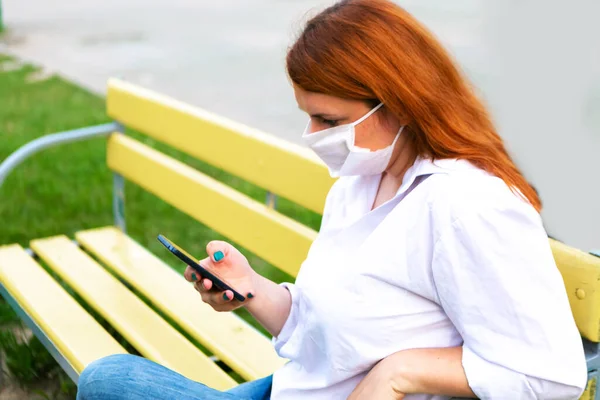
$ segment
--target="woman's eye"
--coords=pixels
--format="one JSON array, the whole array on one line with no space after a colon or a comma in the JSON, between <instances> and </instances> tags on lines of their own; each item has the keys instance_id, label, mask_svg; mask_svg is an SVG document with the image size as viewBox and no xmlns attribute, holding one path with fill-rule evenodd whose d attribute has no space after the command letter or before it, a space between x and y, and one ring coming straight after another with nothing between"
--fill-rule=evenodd
<instances>
[{"instance_id":1,"label":"woman's eye","mask_svg":"<svg viewBox=\"0 0 600 400\"><path fill-rule=\"evenodd\" d=\"M339 121L333 120L332 120L321 118L321 122L325 125L332 127L336 126L338 122Z\"/></svg>"}]
</instances>

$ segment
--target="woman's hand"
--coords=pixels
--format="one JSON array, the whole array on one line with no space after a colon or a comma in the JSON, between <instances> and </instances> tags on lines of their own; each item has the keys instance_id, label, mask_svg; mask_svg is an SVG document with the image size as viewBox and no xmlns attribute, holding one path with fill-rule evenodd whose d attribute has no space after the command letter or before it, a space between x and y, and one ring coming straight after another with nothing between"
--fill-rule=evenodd
<instances>
[{"instance_id":1,"label":"woman's hand","mask_svg":"<svg viewBox=\"0 0 600 400\"><path fill-rule=\"evenodd\" d=\"M289 315L291 307L291 294L287 289L261 276L252 269L245 256L228 243L220 241L212 241L207 246L208 258L200 261L202 266L223 280L239 293L247 298L243 303L233 299L233 294L231 290L223 291L217 290L209 279L201 279L200 274L188 266L185 271L184 275L187 280L194 283L195 288L201 295L203 301L211 306L217 311L231 311L243 306L256 318L258 322L274 336L278 335Z\"/></svg>"},{"instance_id":2,"label":"woman's hand","mask_svg":"<svg viewBox=\"0 0 600 400\"><path fill-rule=\"evenodd\" d=\"M376 364L364 379L355 389L349 398L353 400L364 399L388 399L401 400L407 395L416 393L460 397L476 398L476 397L469 385L462 364L462 346L444 348L421 348L404 350L390 355Z\"/></svg>"},{"instance_id":3,"label":"woman's hand","mask_svg":"<svg viewBox=\"0 0 600 400\"><path fill-rule=\"evenodd\" d=\"M203 267L216 275L241 294L248 299L244 303L233 299L233 292L230 290L224 291L214 288L211 280L202 278L199 273L189 266L186 269L184 275L187 280L194 283L195 288L201 295L203 301L211 306L217 311L231 311L247 304L249 300L254 297L258 275L250 266L245 256L230 244L222 241L213 241L208 244L206 249L209 257L199 262Z\"/></svg>"},{"instance_id":4,"label":"woman's hand","mask_svg":"<svg viewBox=\"0 0 600 400\"><path fill-rule=\"evenodd\" d=\"M365 400L369 399L394 400L403 400L406 394L403 390L403 383L399 382L400 376L394 373L396 370L388 359L384 359L374 366L361 382L357 386L348 398L348 400Z\"/></svg>"}]
</instances>

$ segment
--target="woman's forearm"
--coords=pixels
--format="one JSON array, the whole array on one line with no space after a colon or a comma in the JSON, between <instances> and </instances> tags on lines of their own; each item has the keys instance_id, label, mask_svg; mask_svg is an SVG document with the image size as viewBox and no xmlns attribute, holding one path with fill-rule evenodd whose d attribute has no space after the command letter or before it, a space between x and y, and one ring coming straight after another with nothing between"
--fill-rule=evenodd
<instances>
[{"instance_id":1,"label":"woman's forearm","mask_svg":"<svg viewBox=\"0 0 600 400\"><path fill-rule=\"evenodd\" d=\"M391 370L392 381L396 384L398 389L406 394L419 393L460 397L476 397L469 385L462 364L462 346L460 347L420 349L411 349L396 353L383 360L384 367Z\"/></svg>"},{"instance_id":2,"label":"woman's forearm","mask_svg":"<svg viewBox=\"0 0 600 400\"><path fill-rule=\"evenodd\" d=\"M268 332L274 336L278 336L289 315L291 306L291 295L287 289L257 274L255 278L255 286L256 290L253 298L248 301L246 308L253 316Z\"/></svg>"}]
</instances>

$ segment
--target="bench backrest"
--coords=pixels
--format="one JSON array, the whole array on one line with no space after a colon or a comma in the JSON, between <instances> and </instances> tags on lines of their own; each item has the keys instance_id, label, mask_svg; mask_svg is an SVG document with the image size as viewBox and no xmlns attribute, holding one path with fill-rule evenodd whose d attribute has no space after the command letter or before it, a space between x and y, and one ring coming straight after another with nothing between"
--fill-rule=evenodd
<instances>
[{"instance_id":1,"label":"bench backrest","mask_svg":"<svg viewBox=\"0 0 600 400\"><path fill-rule=\"evenodd\" d=\"M153 92L118 80L110 80L107 98L108 115L124 125L142 133L315 212L321 213L327 193L333 182L323 164L307 149ZM316 234L314 230L298 222L173 158L127 136L116 134L109 139L107 155L108 165L111 169L199 221L244 247L286 273L295 276ZM551 244L558 267L563 276L576 323L583 337L594 342L600 342L600 259L551 239ZM198 199L202 199L201 208Z\"/></svg>"},{"instance_id":2,"label":"bench backrest","mask_svg":"<svg viewBox=\"0 0 600 400\"><path fill-rule=\"evenodd\" d=\"M152 92L117 80L110 80L107 98L107 111L110 116L124 125L154 138L209 164L217 167L313 211L321 214L326 194L333 182L324 167L309 150ZM206 225L246 248L273 265L294 277L315 235L315 231L259 202L192 168L127 136L113 134L108 143L108 164L110 168Z\"/></svg>"}]
</instances>

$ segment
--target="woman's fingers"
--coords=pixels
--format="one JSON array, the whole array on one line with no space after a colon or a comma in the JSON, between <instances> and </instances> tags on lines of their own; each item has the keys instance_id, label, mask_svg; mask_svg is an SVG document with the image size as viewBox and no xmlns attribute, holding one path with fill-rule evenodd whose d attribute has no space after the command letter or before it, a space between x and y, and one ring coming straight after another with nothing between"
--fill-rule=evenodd
<instances>
[{"instance_id":1,"label":"woman's fingers","mask_svg":"<svg viewBox=\"0 0 600 400\"><path fill-rule=\"evenodd\" d=\"M230 290L225 290L227 291L223 292L223 297L224 303L227 303L233 300L234 298L233 292Z\"/></svg>"},{"instance_id":2,"label":"woman's fingers","mask_svg":"<svg viewBox=\"0 0 600 400\"><path fill-rule=\"evenodd\" d=\"M203 302L208 304L218 311L229 311L241 306L243 304L234 299L234 295L231 290L223 291L215 287L214 283L209 279L204 278L192 268L188 266L184 274L187 280L194 283L194 288L200 293ZM218 263L232 268L231 261L228 257L236 259L238 252L229 243L221 241L212 241L207 244L206 250L209 257L199 261L200 265L210 270L213 268L219 268ZM249 267L244 257L242 259L241 268L245 267ZM238 268L241 265L234 265Z\"/></svg>"},{"instance_id":3,"label":"woman's fingers","mask_svg":"<svg viewBox=\"0 0 600 400\"><path fill-rule=\"evenodd\" d=\"M233 300L233 294L230 290L223 292L207 291L203 290L199 290L203 301L219 311L228 310L229 303Z\"/></svg>"},{"instance_id":4,"label":"woman's fingers","mask_svg":"<svg viewBox=\"0 0 600 400\"><path fill-rule=\"evenodd\" d=\"M187 266L184 272L184 278L190 282L197 282L200 278L195 270L189 266Z\"/></svg>"},{"instance_id":5,"label":"woman's fingers","mask_svg":"<svg viewBox=\"0 0 600 400\"><path fill-rule=\"evenodd\" d=\"M194 283L195 288L200 292L204 291L208 291L213 287L212 283L213 282L208 279L204 279L202 278L200 279Z\"/></svg>"},{"instance_id":6,"label":"woman's fingers","mask_svg":"<svg viewBox=\"0 0 600 400\"><path fill-rule=\"evenodd\" d=\"M199 285L202 283L204 288L206 288L206 290L210 290L213 287L212 283L213 282L208 279L202 278L198 272L194 269L189 266L187 266L184 272L184 276L186 280L195 284L195 285ZM199 287L200 290L203 287Z\"/></svg>"},{"instance_id":7,"label":"woman's fingers","mask_svg":"<svg viewBox=\"0 0 600 400\"><path fill-rule=\"evenodd\" d=\"M213 288L213 284L211 280L207 279L200 279L193 284L195 288L201 295L203 302L207 303L215 308L219 310L219 307L231 302L234 298L233 292L230 290L223 291L211 290Z\"/></svg>"}]
</instances>

